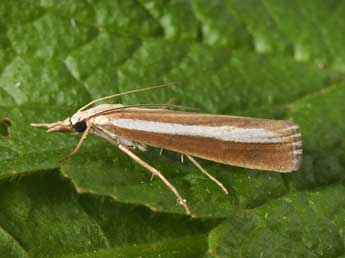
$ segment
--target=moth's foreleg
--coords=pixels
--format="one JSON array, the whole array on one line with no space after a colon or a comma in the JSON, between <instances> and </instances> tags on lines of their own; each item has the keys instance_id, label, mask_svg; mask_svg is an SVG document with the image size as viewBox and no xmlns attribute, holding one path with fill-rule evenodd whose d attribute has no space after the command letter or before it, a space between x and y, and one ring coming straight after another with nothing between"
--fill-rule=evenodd
<instances>
[{"instance_id":1,"label":"moth's foreleg","mask_svg":"<svg viewBox=\"0 0 345 258\"><path fill-rule=\"evenodd\" d=\"M89 125L87 125L87 127L83 133L78 143L74 149L66 156L61 160L59 161L62 162L63 162L70 158L78 152L82 144L87 137L89 132L91 128L91 124Z\"/></svg>"},{"instance_id":2,"label":"moth's foreleg","mask_svg":"<svg viewBox=\"0 0 345 258\"><path fill-rule=\"evenodd\" d=\"M199 170L211 180L217 184L227 195L228 193L228 191L221 182L220 182L214 177L205 170L193 157L187 154L184 155L199 169Z\"/></svg>"},{"instance_id":3,"label":"moth's foreleg","mask_svg":"<svg viewBox=\"0 0 345 258\"><path fill-rule=\"evenodd\" d=\"M118 148L149 171L154 175L159 177L168 188L174 193L177 198L178 203L184 208L186 213L189 215L191 215L190 209L186 203L186 200L182 198L182 197L177 190L162 174L162 173L155 168L150 165L143 160L126 147L122 145L118 145Z\"/></svg>"}]
</instances>

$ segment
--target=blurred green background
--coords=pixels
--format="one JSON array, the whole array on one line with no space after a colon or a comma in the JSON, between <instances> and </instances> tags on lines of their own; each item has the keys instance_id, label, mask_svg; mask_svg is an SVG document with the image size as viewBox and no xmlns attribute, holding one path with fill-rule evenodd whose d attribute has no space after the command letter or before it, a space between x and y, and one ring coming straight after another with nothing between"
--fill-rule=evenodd
<instances>
[{"instance_id":1,"label":"blurred green background","mask_svg":"<svg viewBox=\"0 0 345 258\"><path fill-rule=\"evenodd\" d=\"M345 1L337 0L278 1L274 0L194 0L190 1L174 0L161 1L139 0L1 0L0 5L0 258L96 257L188 258L233 257L345 257L345 189L343 184L345 172ZM300 171L286 175L276 173L250 170L201 161L202 165L231 191L228 197L188 162L182 164L177 154L165 150L161 157L155 148L138 155L162 171L186 199L196 219L188 217L176 203L174 195L157 179L150 180L150 174L107 143L93 136L89 138L78 155L63 165L57 162L77 144L78 136L52 134L30 127L30 122L50 122L63 119L72 114L82 105L95 98L131 89L161 84L167 82L177 82L177 87L124 96L113 101L126 104L165 103L174 97L177 104L195 107L202 112L293 120L301 126L304 148L304 162Z\"/></svg>"}]
</instances>

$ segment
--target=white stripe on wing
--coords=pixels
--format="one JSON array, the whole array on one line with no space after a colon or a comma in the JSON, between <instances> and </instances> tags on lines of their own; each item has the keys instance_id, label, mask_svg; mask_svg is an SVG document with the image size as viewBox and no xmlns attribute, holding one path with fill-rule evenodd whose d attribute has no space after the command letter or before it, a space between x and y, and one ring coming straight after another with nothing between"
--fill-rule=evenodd
<instances>
[{"instance_id":1,"label":"white stripe on wing","mask_svg":"<svg viewBox=\"0 0 345 258\"><path fill-rule=\"evenodd\" d=\"M102 119L99 123L103 125L113 125L122 128L132 130L136 130L155 133L174 135L178 135L199 137L212 138L225 141L230 141L244 143L277 143L282 142L282 138L280 135L266 129L260 128L242 128L230 126L220 126L188 125L173 123L165 123L153 121L126 119L111 119Z\"/></svg>"}]
</instances>

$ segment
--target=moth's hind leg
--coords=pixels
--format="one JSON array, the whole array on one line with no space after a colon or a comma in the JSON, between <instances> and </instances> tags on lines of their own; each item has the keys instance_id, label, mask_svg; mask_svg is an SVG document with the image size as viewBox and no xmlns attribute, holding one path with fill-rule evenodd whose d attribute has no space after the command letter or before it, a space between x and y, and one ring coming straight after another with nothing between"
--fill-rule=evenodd
<instances>
[{"instance_id":1,"label":"moth's hind leg","mask_svg":"<svg viewBox=\"0 0 345 258\"><path fill-rule=\"evenodd\" d=\"M215 183L227 194L228 194L228 191L221 182L220 182L214 177L205 170L193 157L187 154L184 155L199 169L199 170L211 180Z\"/></svg>"},{"instance_id":2,"label":"moth's hind leg","mask_svg":"<svg viewBox=\"0 0 345 258\"><path fill-rule=\"evenodd\" d=\"M183 207L186 213L186 214L191 215L191 213L185 199L182 198L182 197L177 190L161 173L161 172L147 163L135 154L125 146L124 146L120 144L119 143L118 148L149 171L154 175L159 177L168 188L174 193L177 198L178 203Z\"/></svg>"}]
</instances>

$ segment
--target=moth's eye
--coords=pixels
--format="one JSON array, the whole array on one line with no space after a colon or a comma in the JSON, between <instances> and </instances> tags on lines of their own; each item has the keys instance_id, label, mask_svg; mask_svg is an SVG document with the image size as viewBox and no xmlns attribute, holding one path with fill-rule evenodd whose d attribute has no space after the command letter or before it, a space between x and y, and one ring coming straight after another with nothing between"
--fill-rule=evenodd
<instances>
[{"instance_id":1,"label":"moth's eye","mask_svg":"<svg viewBox=\"0 0 345 258\"><path fill-rule=\"evenodd\" d=\"M78 132L84 132L86 130L87 126L85 121L81 121L79 122L78 122L72 125L74 129Z\"/></svg>"}]
</instances>

